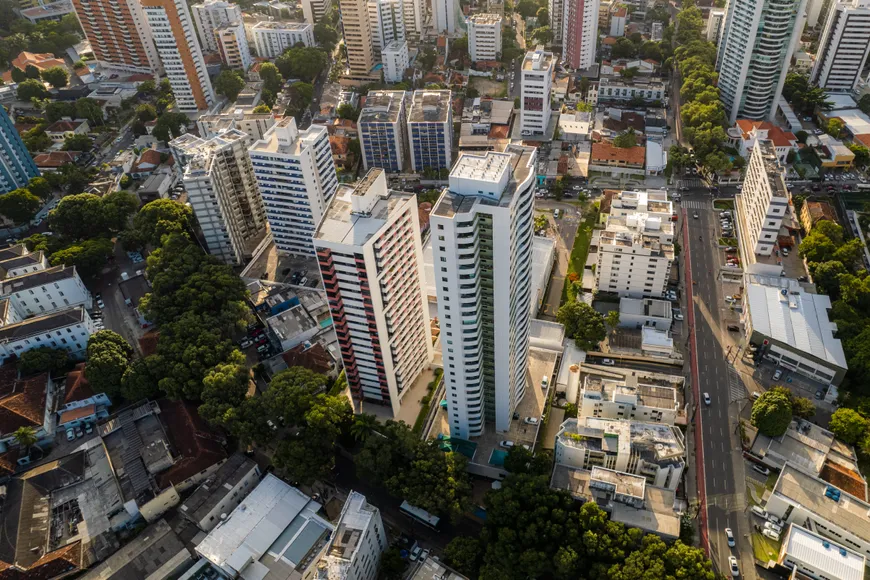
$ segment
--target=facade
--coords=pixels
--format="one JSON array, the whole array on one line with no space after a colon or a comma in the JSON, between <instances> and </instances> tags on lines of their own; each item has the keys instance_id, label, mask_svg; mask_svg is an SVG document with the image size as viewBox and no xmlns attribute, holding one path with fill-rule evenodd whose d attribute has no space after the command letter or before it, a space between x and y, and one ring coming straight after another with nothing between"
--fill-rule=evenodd
<instances>
[{"instance_id":1,"label":"facade","mask_svg":"<svg viewBox=\"0 0 870 580\"><path fill-rule=\"evenodd\" d=\"M332 6L332 0L302 0L301 5L302 3L303 14L305 22L312 25L319 23L323 17L327 14Z\"/></svg>"},{"instance_id":2,"label":"facade","mask_svg":"<svg viewBox=\"0 0 870 580\"><path fill-rule=\"evenodd\" d=\"M548 0L548 10L550 17L550 26L553 37L553 46L563 46L564 40L564 23L565 0Z\"/></svg>"},{"instance_id":3,"label":"facade","mask_svg":"<svg viewBox=\"0 0 870 580\"><path fill-rule=\"evenodd\" d=\"M647 423L662 423L668 425L673 425L686 422L686 410L683 395L684 377L616 368L606 370L602 367L588 367L584 365L582 383L579 396L578 411L578 418L592 417L612 420L625 419Z\"/></svg>"},{"instance_id":4,"label":"facade","mask_svg":"<svg viewBox=\"0 0 870 580\"><path fill-rule=\"evenodd\" d=\"M501 433L508 430L513 412L525 394L528 359L532 276L533 200L537 149L510 144L503 153L461 154L449 175L449 184L430 214L438 304L449 420L451 435L465 439L483 434L487 427Z\"/></svg>"},{"instance_id":5,"label":"facade","mask_svg":"<svg viewBox=\"0 0 870 580\"><path fill-rule=\"evenodd\" d=\"M179 512L183 517L193 523L206 534L222 521L222 515L226 516L238 506L256 486L259 481L261 473L257 463L239 452L228 458L226 462L194 491L181 506Z\"/></svg>"},{"instance_id":6,"label":"facade","mask_svg":"<svg viewBox=\"0 0 870 580\"><path fill-rule=\"evenodd\" d=\"M755 255L770 256L773 251L783 219L788 212L789 196L784 177L784 172L778 161L773 143L768 140L758 140L749 158L742 190L736 197L737 221L743 243L741 247L746 255L743 260L753 264Z\"/></svg>"},{"instance_id":7,"label":"facade","mask_svg":"<svg viewBox=\"0 0 870 580\"><path fill-rule=\"evenodd\" d=\"M5 107L0 106L0 193L6 193L18 188L25 187L31 178L40 176L40 172L30 153L27 149L7 112Z\"/></svg>"},{"instance_id":8,"label":"facade","mask_svg":"<svg viewBox=\"0 0 870 580\"><path fill-rule=\"evenodd\" d=\"M469 56L472 62L497 60L501 52L501 33L502 19L499 15L487 14L474 14L467 19L468 41L468 48Z\"/></svg>"},{"instance_id":9,"label":"facade","mask_svg":"<svg viewBox=\"0 0 870 580\"><path fill-rule=\"evenodd\" d=\"M371 169L355 188L344 186L333 199L314 236L314 243L350 390L355 399L391 407L394 416L398 415L402 399L421 373L431 363L433 355L428 307L424 289L422 248L416 199L415 195L389 190L384 169Z\"/></svg>"},{"instance_id":10,"label":"facade","mask_svg":"<svg viewBox=\"0 0 870 580\"><path fill-rule=\"evenodd\" d=\"M427 11L427 3L423 0L403 0L404 18L404 23L406 36L410 38L419 39L424 28L424 22Z\"/></svg>"},{"instance_id":11,"label":"facade","mask_svg":"<svg viewBox=\"0 0 870 580\"><path fill-rule=\"evenodd\" d=\"M408 43L404 39L402 42L394 41L385 46L382 51L381 56L383 65L384 81L388 83L397 83L403 80L405 71L409 66L409 60Z\"/></svg>"},{"instance_id":12,"label":"facade","mask_svg":"<svg viewBox=\"0 0 870 580\"><path fill-rule=\"evenodd\" d=\"M19 357L24 353L37 348L46 347L67 350L72 358L84 358L89 338L96 330L92 319L83 305L71 308L53 311L0 327L0 360L4 361L12 355Z\"/></svg>"},{"instance_id":13,"label":"facade","mask_svg":"<svg viewBox=\"0 0 870 580\"><path fill-rule=\"evenodd\" d=\"M203 234L209 253L228 264L235 265L245 264L266 234L266 220L264 204L258 190L253 168L248 152L248 135L236 129L229 129L207 140L198 139L185 142L178 148L187 159L182 176L184 187Z\"/></svg>"},{"instance_id":14,"label":"facade","mask_svg":"<svg viewBox=\"0 0 870 580\"><path fill-rule=\"evenodd\" d=\"M264 202L266 215L278 252L305 255L314 254L312 236L338 186L336 171L330 148L326 126L313 125L303 131L298 130L293 117L283 119L269 130L262 140L256 141L249 151L260 193Z\"/></svg>"},{"instance_id":15,"label":"facade","mask_svg":"<svg viewBox=\"0 0 870 580\"><path fill-rule=\"evenodd\" d=\"M456 28L457 8L454 0L432 0L431 4L432 8L432 23L436 33L446 32L449 36L456 32Z\"/></svg>"},{"instance_id":16,"label":"facade","mask_svg":"<svg viewBox=\"0 0 870 580\"><path fill-rule=\"evenodd\" d=\"M717 62L720 96L731 124L741 117L756 120L773 120L794 50L804 26L806 0L736 0L728 3L723 35L719 45Z\"/></svg>"},{"instance_id":17,"label":"facade","mask_svg":"<svg viewBox=\"0 0 870 580\"><path fill-rule=\"evenodd\" d=\"M376 63L373 46L373 33L370 22L366 0L339 0L343 33L346 49L348 67L352 75L368 75Z\"/></svg>"},{"instance_id":18,"label":"facade","mask_svg":"<svg viewBox=\"0 0 870 580\"><path fill-rule=\"evenodd\" d=\"M367 0L367 8L372 40L373 57L376 62L381 60L381 53L386 46L395 41L400 42L406 40L403 6L402 0Z\"/></svg>"},{"instance_id":19,"label":"facade","mask_svg":"<svg viewBox=\"0 0 870 580\"><path fill-rule=\"evenodd\" d=\"M598 262L595 274L598 291L614 292L623 297L639 298L664 296L674 258L674 228L670 218L666 220L641 212L622 217L610 216L607 221L605 230L601 231L598 249Z\"/></svg>"},{"instance_id":20,"label":"facade","mask_svg":"<svg viewBox=\"0 0 870 580\"><path fill-rule=\"evenodd\" d=\"M263 21L258 23L251 29L256 50L258 57L273 59L278 57L286 50L293 47L300 42L309 47L315 44L312 25L308 23L278 22Z\"/></svg>"},{"instance_id":21,"label":"facade","mask_svg":"<svg viewBox=\"0 0 870 580\"><path fill-rule=\"evenodd\" d=\"M547 134L551 112L551 98L552 86L556 63L553 53L545 51L540 47L533 52L528 52L522 62L521 77L521 109L520 114L521 132L523 136L538 136Z\"/></svg>"},{"instance_id":22,"label":"facade","mask_svg":"<svg viewBox=\"0 0 870 580\"><path fill-rule=\"evenodd\" d=\"M212 106L215 101L215 96L208 74L199 44L193 31L191 19L186 3L182 0L141 0L163 67L170 82L178 111L184 113L196 113Z\"/></svg>"},{"instance_id":23,"label":"facade","mask_svg":"<svg viewBox=\"0 0 870 580\"><path fill-rule=\"evenodd\" d=\"M802 225L807 234L811 231L815 224L823 220L827 220L836 223L838 220L835 209L826 201L818 201L806 200L801 209L799 218ZM3 262L0 262L1 267Z\"/></svg>"},{"instance_id":24,"label":"facade","mask_svg":"<svg viewBox=\"0 0 870 580\"><path fill-rule=\"evenodd\" d=\"M798 525L792 524L787 528L777 561L781 566L795 570L795 578L806 577L814 579L845 580L862 580L866 572L866 557L856 552Z\"/></svg>"},{"instance_id":25,"label":"facade","mask_svg":"<svg viewBox=\"0 0 870 580\"><path fill-rule=\"evenodd\" d=\"M414 91L407 118L408 143L410 152L412 170L418 173L423 173L427 170L435 170L448 169L451 164L451 153L453 126L452 107L452 94L450 90L419 90Z\"/></svg>"},{"instance_id":26,"label":"facade","mask_svg":"<svg viewBox=\"0 0 870 580\"><path fill-rule=\"evenodd\" d=\"M843 0L835 3L828 17L821 37L817 56L810 79L816 85L832 91L851 91L855 89L860 79L870 52L870 0Z\"/></svg>"},{"instance_id":27,"label":"facade","mask_svg":"<svg viewBox=\"0 0 870 580\"><path fill-rule=\"evenodd\" d=\"M364 169L381 168L392 173L401 172L405 167L405 153L407 149L405 99L406 93L402 91L375 91L369 93L364 106L358 118L357 127Z\"/></svg>"},{"instance_id":28,"label":"facade","mask_svg":"<svg viewBox=\"0 0 870 580\"><path fill-rule=\"evenodd\" d=\"M160 70L160 64L151 31L141 3L135 0L73 0L77 16L96 59L106 68L129 73L157 74Z\"/></svg>"},{"instance_id":29,"label":"facade","mask_svg":"<svg viewBox=\"0 0 870 580\"><path fill-rule=\"evenodd\" d=\"M192 5L191 10L203 52L218 52L219 46L213 32L222 25L234 22L243 23L242 11L238 5L224 0L207 0L201 3Z\"/></svg>"},{"instance_id":30,"label":"facade","mask_svg":"<svg viewBox=\"0 0 870 580\"><path fill-rule=\"evenodd\" d=\"M77 306L92 307L92 298L74 267L60 266L34 271L12 278L7 278L0 282L0 298L7 299L20 320L35 315L40 315Z\"/></svg>"},{"instance_id":31,"label":"facade","mask_svg":"<svg viewBox=\"0 0 870 580\"><path fill-rule=\"evenodd\" d=\"M336 526L336 530L324 556L317 565L318 573L315 580L374 580L377 576L380 559L388 544L382 519L378 508L367 502L365 496L352 490L345 503Z\"/></svg>"},{"instance_id":32,"label":"facade","mask_svg":"<svg viewBox=\"0 0 870 580\"><path fill-rule=\"evenodd\" d=\"M710 10L706 27L706 37L707 41L712 42L718 47L720 41L722 37L726 14L726 10L721 8L714 8Z\"/></svg>"},{"instance_id":33,"label":"facade","mask_svg":"<svg viewBox=\"0 0 870 580\"><path fill-rule=\"evenodd\" d=\"M240 21L222 24L214 30L214 34L218 47L218 51L224 64L230 68L238 69L244 72L250 68L252 61L243 23Z\"/></svg>"},{"instance_id":34,"label":"facade","mask_svg":"<svg viewBox=\"0 0 870 580\"><path fill-rule=\"evenodd\" d=\"M660 102L667 105L666 87L660 79L641 79L626 80L619 77L604 77L596 84L591 85L587 101L593 105L607 102L622 101L626 102L641 98L645 103Z\"/></svg>"},{"instance_id":35,"label":"facade","mask_svg":"<svg viewBox=\"0 0 870 580\"><path fill-rule=\"evenodd\" d=\"M564 0L564 36L562 58L568 67L576 70L590 68L596 63L597 49L599 4L599 0Z\"/></svg>"},{"instance_id":36,"label":"facade","mask_svg":"<svg viewBox=\"0 0 870 580\"><path fill-rule=\"evenodd\" d=\"M792 133L784 130L768 121L753 121L746 119L738 119L734 127L728 129L729 142L737 148L741 156L748 160L755 145L758 140L769 140L774 147L776 156L780 164L784 166L791 151L797 151L798 143L796 136Z\"/></svg>"}]
</instances>

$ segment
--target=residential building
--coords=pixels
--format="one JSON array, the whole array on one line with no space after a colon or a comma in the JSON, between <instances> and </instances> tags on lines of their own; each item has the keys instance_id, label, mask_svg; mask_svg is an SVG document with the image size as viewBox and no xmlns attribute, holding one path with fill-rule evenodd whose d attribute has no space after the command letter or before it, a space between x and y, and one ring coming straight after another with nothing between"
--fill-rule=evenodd
<instances>
[{"instance_id":1,"label":"residential building","mask_svg":"<svg viewBox=\"0 0 870 580\"><path fill-rule=\"evenodd\" d=\"M726 15L726 10L723 8L712 8L710 10L706 25L706 38L708 42L712 42L717 48L722 37Z\"/></svg>"},{"instance_id":2,"label":"residential building","mask_svg":"<svg viewBox=\"0 0 870 580\"><path fill-rule=\"evenodd\" d=\"M404 11L404 22L406 37L418 40L424 29L424 21L426 17L427 9L427 3L423 0L402 0Z\"/></svg>"},{"instance_id":3,"label":"residential building","mask_svg":"<svg viewBox=\"0 0 870 580\"><path fill-rule=\"evenodd\" d=\"M622 5L611 14L609 29L609 36L617 38L625 36L625 30L626 22L628 17L627 8Z\"/></svg>"},{"instance_id":4,"label":"residential building","mask_svg":"<svg viewBox=\"0 0 870 580\"><path fill-rule=\"evenodd\" d=\"M0 384L3 393L0 397L0 442L6 450L17 445L14 434L21 427L31 428L38 442L49 440L56 434L56 427L53 418L53 408L56 403L57 394L48 373L43 373L26 378L19 378L18 362L9 362L0 367ZM27 465L26 460L18 465ZM20 454L26 458L25 453Z\"/></svg>"},{"instance_id":5,"label":"residential building","mask_svg":"<svg viewBox=\"0 0 870 580\"><path fill-rule=\"evenodd\" d=\"M27 249L24 243L20 243L8 247L0 251L0 280L4 280L18 277L23 275L45 269L49 266L43 251L32 252Z\"/></svg>"},{"instance_id":6,"label":"residential building","mask_svg":"<svg viewBox=\"0 0 870 580\"><path fill-rule=\"evenodd\" d=\"M257 54L260 57L270 59L276 58L300 42L309 47L315 45L312 25L308 23L284 22L274 22L264 21L258 23L251 29Z\"/></svg>"},{"instance_id":7,"label":"residential building","mask_svg":"<svg viewBox=\"0 0 870 580\"><path fill-rule=\"evenodd\" d=\"M827 220L837 224L838 218L834 209L827 201L819 201L805 200L800 212L800 222L806 232L809 233L817 222ZM2 262L0 262L0 267L2 267Z\"/></svg>"},{"instance_id":8,"label":"residential building","mask_svg":"<svg viewBox=\"0 0 870 580\"><path fill-rule=\"evenodd\" d=\"M213 31L226 24L243 22L243 14L241 8L236 4L222 0L207 0L190 6L202 50L206 52L219 52L219 42Z\"/></svg>"},{"instance_id":9,"label":"residential building","mask_svg":"<svg viewBox=\"0 0 870 580\"><path fill-rule=\"evenodd\" d=\"M314 576L317 564L328 547L335 530L334 526L317 514L322 506L306 494L268 473L247 497L242 505L238 506L197 545L196 551L203 559L190 571L200 574L199 578L211 578L216 573L229 578L263 576L309 578Z\"/></svg>"},{"instance_id":10,"label":"residential building","mask_svg":"<svg viewBox=\"0 0 870 580\"><path fill-rule=\"evenodd\" d=\"M866 557L799 525L790 524L785 532L777 561L778 565L794 570L793 578L805 578L837 580L863 580L866 572Z\"/></svg>"},{"instance_id":11,"label":"residential building","mask_svg":"<svg viewBox=\"0 0 870 580\"><path fill-rule=\"evenodd\" d=\"M433 580L437 578L444 580L469 580L467 577L462 575L450 568L442 561L437 558L427 558L416 569L414 573L408 580Z\"/></svg>"},{"instance_id":12,"label":"residential building","mask_svg":"<svg viewBox=\"0 0 870 580\"><path fill-rule=\"evenodd\" d=\"M83 306L54 311L0 326L0 359L4 360L13 355L18 356L35 348L46 347L67 350L72 357L82 359L84 355L88 340L96 330L92 320Z\"/></svg>"},{"instance_id":13,"label":"residential building","mask_svg":"<svg viewBox=\"0 0 870 580\"><path fill-rule=\"evenodd\" d=\"M723 35L720 42L716 67L719 73L720 98L725 108L729 123L733 124L739 118L773 121L794 50L804 27L806 0L765 0L760 3L755 0L735 0L728 3Z\"/></svg>"},{"instance_id":14,"label":"residential building","mask_svg":"<svg viewBox=\"0 0 870 580\"><path fill-rule=\"evenodd\" d=\"M644 78L624 79L618 76L612 77L603 77L596 83L590 84L590 89L586 99L588 103L594 106L600 103L614 102L627 102L635 100L642 100L646 103L654 103L659 102L667 106L667 94L665 84L658 78Z\"/></svg>"},{"instance_id":15,"label":"residential building","mask_svg":"<svg viewBox=\"0 0 870 580\"><path fill-rule=\"evenodd\" d=\"M525 137L547 135L551 114L551 92L556 63L556 59L552 52L546 52L539 46L535 51L526 53L522 63L521 74L521 107L520 114L521 134Z\"/></svg>"},{"instance_id":16,"label":"residential building","mask_svg":"<svg viewBox=\"0 0 870 580\"><path fill-rule=\"evenodd\" d=\"M208 533L239 505L256 486L260 479L261 473L257 463L241 453L235 453L215 472L203 482L196 489L179 508L179 513L204 532Z\"/></svg>"},{"instance_id":17,"label":"residential building","mask_svg":"<svg viewBox=\"0 0 870 580\"><path fill-rule=\"evenodd\" d=\"M236 265L246 263L266 234L266 219L264 203L257 186L252 163L248 153L248 135L236 129L228 129L207 140L198 139L188 141L177 148L188 158L182 174L182 181L209 252L227 264Z\"/></svg>"},{"instance_id":18,"label":"residential building","mask_svg":"<svg viewBox=\"0 0 870 580\"><path fill-rule=\"evenodd\" d=\"M673 222L641 212L621 217L612 215L607 219L606 228L599 234L598 257L595 275L597 290L616 293L622 297L640 298L647 297L660 297L664 295L670 275L670 269L674 259L674 229Z\"/></svg>"},{"instance_id":19,"label":"residential building","mask_svg":"<svg viewBox=\"0 0 870 580\"><path fill-rule=\"evenodd\" d=\"M502 16L490 14L474 14L467 19L468 43L468 50L471 61L475 63L481 61L492 61L497 60L501 53L501 36Z\"/></svg>"},{"instance_id":20,"label":"residential building","mask_svg":"<svg viewBox=\"0 0 870 580\"><path fill-rule=\"evenodd\" d=\"M593 142L588 166L593 170L611 172L614 176L621 174L645 175L646 149L643 145L631 147L616 147L611 142Z\"/></svg>"},{"instance_id":21,"label":"residential building","mask_svg":"<svg viewBox=\"0 0 870 580\"><path fill-rule=\"evenodd\" d=\"M682 376L632 370L615 367L610 368L583 364L582 369L582 382L579 386L578 418L590 417L614 420L623 419L651 423L662 423L668 425L685 424L687 418L685 401L683 396L684 380Z\"/></svg>"},{"instance_id":22,"label":"residential building","mask_svg":"<svg viewBox=\"0 0 870 580\"><path fill-rule=\"evenodd\" d=\"M38 171L42 174L58 171L64 165L71 163L75 163L82 156L82 152L64 151L51 151L49 152L36 154L33 159ZM3 122L0 122L1 127Z\"/></svg>"},{"instance_id":23,"label":"residential building","mask_svg":"<svg viewBox=\"0 0 870 580\"><path fill-rule=\"evenodd\" d=\"M553 37L552 46L563 46L564 42L564 33L565 23L564 19L565 5L565 0L548 0L548 10L550 17L550 26Z\"/></svg>"},{"instance_id":24,"label":"residential building","mask_svg":"<svg viewBox=\"0 0 870 580\"><path fill-rule=\"evenodd\" d=\"M664 26L662 22L652 22L651 25L650 40L653 42L658 42L662 41L663 37Z\"/></svg>"},{"instance_id":25,"label":"residential building","mask_svg":"<svg viewBox=\"0 0 870 580\"><path fill-rule=\"evenodd\" d=\"M363 163L365 170L377 167L392 173L402 172L405 168L405 156L407 148L405 99L406 93L402 91L373 91L368 94L365 104L358 118L357 127Z\"/></svg>"},{"instance_id":26,"label":"residential building","mask_svg":"<svg viewBox=\"0 0 870 580\"><path fill-rule=\"evenodd\" d=\"M21 16L34 24L45 21L60 21L64 15L75 12L71 0L61 0L56 2L47 2L28 8L23 8L20 12Z\"/></svg>"},{"instance_id":27,"label":"residential building","mask_svg":"<svg viewBox=\"0 0 870 580\"><path fill-rule=\"evenodd\" d=\"M594 120L592 113L577 111L566 112L559 115L559 125L561 140L573 143L589 140Z\"/></svg>"},{"instance_id":28,"label":"residential building","mask_svg":"<svg viewBox=\"0 0 870 580\"><path fill-rule=\"evenodd\" d=\"M342 26L347 56L347 65L352 75L368 75L376 63L373 45L373 32L369 17L367 0L338 0L342 17Z\"/></svg>"},{"instance_id":29,"label":"residential building","mask_svg":"<svg viewBox=\"0 0 870 580\"><path fill-rule=\"evenodd\" d=\"M815 84L828 90L848 92L854 90L858 84L870 53L870 0L841 0L834 3L820 38L817 56L810 79Z\"/></svg>"},{"instance_id":30,"label":"residential building","mask_svg":"<svg viewBox=\"0 0 870 580\"><path fill-rule=\"evenodd\" d=\"M791 132L784 130L768 121L754 121L746 119L738 119L733 127L728 129L727 133L730 141L738 150L741 156L748 160L752 150L758 140L767 140L771 142L775 150L776 157L781 165L785 165L790 152L797 151L798 143L796 136Z\"/></svg>"},{"instance_id":31,"label":"residential building","mask_svg":"<svg viewBox=\"0 0 870 580\"><path fill-rule=\"evenodd\" d=\"M154 44L154 39L141 3L134 0L73 0L76 14L97 61L106 69L129 73L157 74L162 70Z\"/></svg>"},{"instance_id":32,"label":"residential building","mask_svg":"<svg viewBox=\"0 0 870 580\"><path fill-rule=\"evenodd\" d=\"M45 129L45 133L50 139L56 143L63 144L66 138L78 135L87 135L89 128L88 121L83 119L77 120L73 120L68 117L49 124Z\"/></svg>"},{"instance_id":33,"label":"residential building","mask_svg":"<svg viewBox=\"0 0 870 580\"><path fill-rule=\"evenodd\" d=\"M67 412L80 410L94 416L96 420L105 418L109 416L109 408L112 404L108 396L104 393L94 393L85 375L85 363L78 363L74 369L66 375L63 397L58 396L58 407L57 411L59 427L65 423L62 419Z\"/></svg>"},{"instance_id":34,"label":"residential building","mask_svg":"<svg viewBox=\"0 0 870 580\"><path fill-rule=\"evenodd\" d=\"M673 202L668 200L667 190L646 190L644 191L618 191L612 196L608 211L602 213L614 217L626 217L633 214L644 213L650 216L660 218L663 222L671 219L674 213Z\"/></svg>"},{"instance_id":35,"label":"residential building","mask_svg":"<svg viewBox=\"0 0 870 580\"><path fill-rule=\"evenodd\" d=\"M388 190L385 170L374 168L353 188L344 185L333 198L314 235L314 243L350 390L355 399L391 407L392 414L397 417L404 396L433 358L428 305L424 290L422 248L416 195Z\"/></svg>"},{"instance_id":36,"label":"residential building","mask_svg":"<svg viewBox=\"0 0 870 580\"><path fill-rule=\"evenodd\" d=\"M4 107L0 106L0 193L6 193L18 188L25 187L31 178L40 176L40 172Z\"/></svg>"},{"instance_id":37,"label":"residential building","mask_svg":"<svg viewBox=\"0 0 870 580\"><path fill-rule=\"evenodd\" d=\"M60 265L45 269L43 268L0 281L0 298L8 299L11 305L21 319L82 305L90 310L92 303L92 298L74 267Z\"/></svg>"},{"instance_id":38,"label":"residential building","mask_svg":"<svg viewBox=\"0 0 870 580\"><path fill-rule=\"evenodd\" d=\"M302 0L302 9L305 22L312 25L312 26L320 22L323 17L328 13L332 6L332 0Z\"/></svg>"},{"instance_id":39,"label":"residential building","mask_svg":"<svg viewBox=\"0 0 870 580\"><path fill-rule=\"evenodd\" d=\"M452 106L452 92L448 90L418 90L413 93L412 101L408 110L407 128L412 171L422 174L428 170L448 169L451 164L451 156L453 125Z\"/></svg>"},{"instance_id":40,"label":"residential building","mask_svg":"<svg viewBox=\"0 0 870 580\"><path fill-rule=\"evenodd\" d=\"M406 40L403 6L402 0L367 0L367 8L372 40L373 57L376 62L381 60L381 53L386 46L395 41L400 42Z\"/></svg>"},{"instance_id":41,"label":"residential building","mask_svg":"<svg viewBox=\"0 0 870 580\"><path fill-rule=\"evenodd\" d=\"M457 8L455 0L432 0L431 4L432 8L432 24L436 33L446 33L449 35L455 34L456 30Z\"/></svg>"},{"instance_id":42,"label":"residential building","mask_svg":"<svg viewBox=\"0 0 870 580\"><path fill-rule=\"evenodd\" d=\"M170 82L178 111L184 113L196 113L212 106L215 101L215 96L198 41L195 36L188 7L184 0L141 0L164 69Z\"/></svg>"},{"instance_id":43,"label":"residential building","mask_svg":"<svg viewBox=\"0 0 870 580\"><path fill-rule=\"evenodd\" d=\"M851 167L855 159L855 154L841 141L827 134L824 134L816 136L819 143L815 150L821 163L821 167L830 169L834 168L843 169L847 169Z\"/></svg>"},{"instance_id":44,"label":"residential building","mask_svg":"<svg viewBox=\"0 0 870 580\"><path fill-rule=\"evenodd\" d=\"M636 299L624 297L619 300L619 326L623 328L652 328L662 330L669 330L673 320L672 303L666 300L644 299Z\"/></svg>"},{"instance_id":45,"label":"residential building","mask_svg":"<svg viewBox=\"0 0 870 580\"><path fill-rule=\"evenodd\" d=\"M823 30L829 16L836 1L832 0L808 0L806 5L807 21L807 25L819 32Z\"/></svg>"},{"instance_id":46,"label":"residential building","mask_svg":"<svg viewBox=\"0 0 870 580\"><path fill-rule=\"evenodd\" d=\"M741 247L745 263L755 263L755 255L770 256L774 249L782 222L788 211L789 195L784 178L784 171L778 160L773 142L767 140L757 140L748 161L742 190L736 197L737 223L742 242Z\"/></svg>"},{"instance_id":47,"label":"residential building","mask_svg":"<svg viewBox=\"0 0 870 580\"><path fill-rule=\"evenodd\" d=\"M384 81L388 83L397 83L403 80L405 71L409 66L409 59L408 44L406 40L401 41L394 41L388 44L382 49L381 58L383 66Z\"/></svg>"},{"instance_id":48,"label":"residential building","mask_svg":"<svg viewBox=\"0 0 870 580\"><path fill-rule=\"evenodd\" d=\"M255 143L249 151L260 193L263 199L267 218L278 252L303 255L314 254L312 236L338 186L337 175L330 149L327 127L312 125L304 131L298 131L294 117L285 117L270 129L263 138Z\"/></svg>"},{"instance_id":49,"label":"residential building","mask_svg":"<svg viewBox=\"0 0 870 580\"><path fill-rule=\"evenodd\" d=\"M847 364L841 341L833 336L837 326L829 317L832 302L827 295L807 293L796 280L778 276L747 275L744 285L743 312L741 316L747 339L761 350L764 357L791 371L807 377L824 385L839 385L847 369Z\"/></svg>"},{"instance_id":50,"label":"residential building","mask_svg":"<svg viewBox=\"0 0 870 580\"><path fill-rule=\"evenodd\" d=\"M266 132L276 123L276 119L269 113L252 113L237 109L229 113L200 116L197 120L197 126L198 132L202 139L208 139L215 136L224 131L231 129L236 129L246 134L249 146L263 138ZM172 142L183 146L183 136ZM173 148L172 143L169 148Z\"/></svg>"},{"instance_id":51,"label":"residential building","mask_svg":"<svg viewBox=\"0 0 870 580\"><path fill-rule=\"evenodd\" d=\"M590 68L596 63L597 51L599 4L598 0L563 0L564 4L562 58L568 68L577 70Z\"/></svg>"},{"instance_id":52,"label":"residential building","mask_svg":"<svg viewBox=\"0 0 870 580\"><path fill-rule=\"evenodd\" d=\"M238 69L244 72L248 70L253 62L247 40L243 23L239 20L234 22L224 23L214 29L214 34L218 47L218 53L220 54L222 62L228 67L234 69Z\"/></svg>"},{"instance_id":53,"label":"residential building","mask_svg":"<svg viewBox=\"0 0 870 580\"><path fill-rule=\"evenodd\" d=\"M365 496L355 491L351 491L343 507L333 535L325 554L317 564L318 573L315 579L320 580L374 580L377 576L381 555L389 546L379 509L367 502Z\"/></svg>"},{"instance_id":54,"label":"residential building","mask_svg":"<svg viewBox=\"0 0 870 580\"><path fill-rule=\"evenodd\" d=\"M501 433L508 430L513 412L525 394L528 359L532 279L533 193L536 175L537 149L510 144L503 153L461 154L449 175L449 184L430 214L436 282L449 422L451 435L465 439L483 434L487 427Z\"/></svg>"}]
</instances>

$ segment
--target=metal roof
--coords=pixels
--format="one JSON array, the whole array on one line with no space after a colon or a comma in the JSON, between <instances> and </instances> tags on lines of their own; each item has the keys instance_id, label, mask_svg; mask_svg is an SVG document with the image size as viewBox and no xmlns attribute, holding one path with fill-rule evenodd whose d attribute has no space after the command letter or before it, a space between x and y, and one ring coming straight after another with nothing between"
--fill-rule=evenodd
<instances>
[{"instance_id":1,"label":"metal roof","mask_svg":"<svg viewBox=\"0 0 870 580\"><path fill-rule=\"evenodd\" d=\"M792 524L789 529L789 533L785 541L785 553L792 556L795 560L809 564L815 569L824 571L827 577L839 580L863 580L865 569L865 557L799 526Z\"/></svg>"}]
</instances>

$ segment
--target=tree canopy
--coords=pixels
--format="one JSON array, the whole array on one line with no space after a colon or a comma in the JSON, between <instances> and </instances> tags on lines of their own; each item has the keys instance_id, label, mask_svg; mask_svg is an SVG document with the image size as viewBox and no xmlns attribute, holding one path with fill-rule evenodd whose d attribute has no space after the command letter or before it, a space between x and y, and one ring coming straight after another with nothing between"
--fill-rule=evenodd
<instances>
[{"instance_id":1,"label":"tree canopy","mask_svg":"<svg viewBox=\"0 0 870 580\"><path fill-rule=\"evenodd\" d=\"M217 93L226 96L230 102L235 102L238 95L245 86L245 81L243 76L237 71L229 69L224 69L218 76L213 83L214 89Z\"/></svg>"},{"instance_id":2,"label":"tree canopy","mask_svg":"<svg viewBox=\"0 0 870 580\"><path fill-rule=\"evenodd\" d=\"M0 215L1 215L16 224L21 224L30 221L36 214L39 210L42 204L39 198L31 193L28 189L20 188L0 196Z\"/></svg>"},{"instance_id":3,"label":"tree canopy","mask_svg":"<svg viewBox=\"0 0 870 580\"><path fill-rule=\"evenodd\" d=\"M585 302L571 301L560 307L557 313L557 321L565 326L566 336L573 338L578 348L587 351L598 350L598 344L607 336L603 316Z\"/></svg>"},{"instance_id":4,"label":"tree canopy","mask_svg":"<svg viewBox=\"0 0 870 580\"><path fill-rule=\"evenodd\" d=\"M753 404L751 414L751 422L762 433L771 437L776 437L784 434L792 420L792 404L787 391L773 388L761 395Z\"/></svg>"}]
</instances>

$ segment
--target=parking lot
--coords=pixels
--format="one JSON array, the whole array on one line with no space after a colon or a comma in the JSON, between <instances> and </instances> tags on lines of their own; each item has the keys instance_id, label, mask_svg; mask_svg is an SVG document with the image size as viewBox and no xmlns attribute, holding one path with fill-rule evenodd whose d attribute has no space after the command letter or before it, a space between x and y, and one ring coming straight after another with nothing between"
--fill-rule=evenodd
<instances>
[{"instance_id":1,"label":"parking lot","mask_svg":"<svg viewBox=\"0 0 870 580\"><path fill-rule=\"evenodd\" d=\"M119 286L125 274L129 278L136 276L138 270L144 273L145 267L144 255L141 261L135 261L117 243L114 256L95 281L88 284L89 288L95 297L92 315L96 324L99 320L98 328L104 328L115 331L126 339L135 349L139 349L138 341L146 330L141 325L134 309L137 304L126 304L124 295ZM103 302L101 307L98 302L98 297Z\"/></svg>"}]
</instances>

